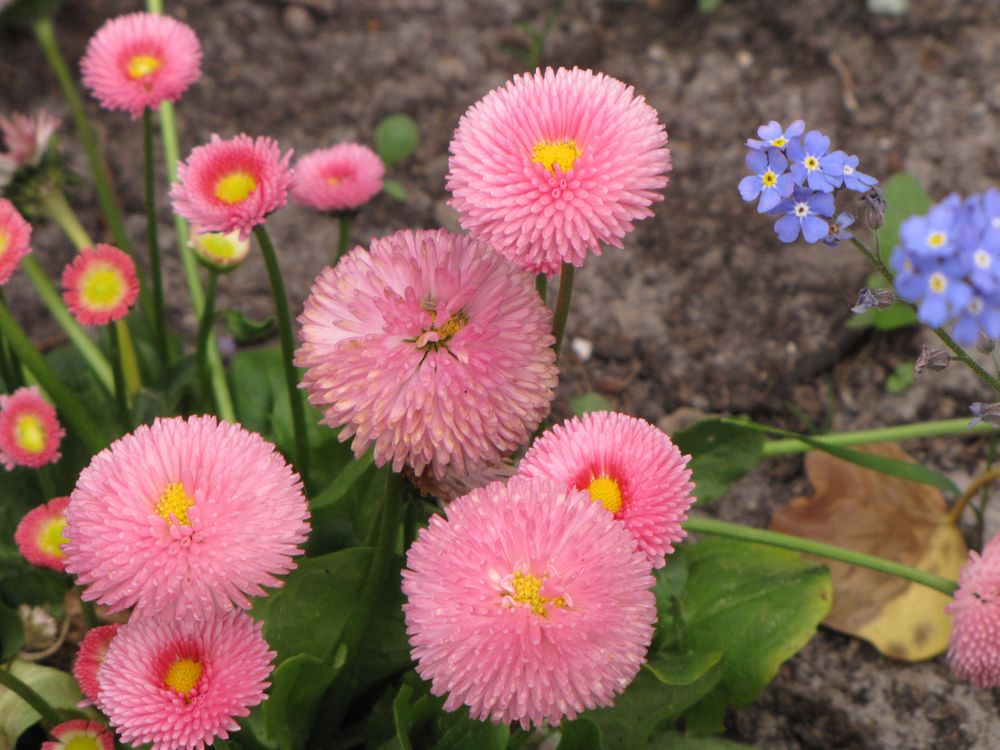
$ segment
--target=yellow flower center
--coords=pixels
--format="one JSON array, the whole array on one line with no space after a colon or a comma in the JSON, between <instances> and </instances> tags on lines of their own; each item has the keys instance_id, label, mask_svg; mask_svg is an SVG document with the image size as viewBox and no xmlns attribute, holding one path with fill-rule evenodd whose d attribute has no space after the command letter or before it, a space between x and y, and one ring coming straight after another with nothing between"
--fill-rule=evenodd
<instances>
[{"instance_id":1,"label":"yellow flower center","mask_svg":"<svg viewBox=\"0 0 1000 750\"><path fill-rule=\"evenodd\" d=\"M468 316L465 312L460 310L449 318L442 326L437 329L440 336L439 344L444 343L451 339L454 335L466 325L468 321Z\"/></svg>"},{"instance_id":2,"label":"yellow flower center","mask_svg":"<svg viewBox=\"0 0 1000 750\"><path fill-rule=\"evenodd\" d=\"M616 514L621 510L623 503L622 493L619 484L613 479L607 476L602 476L592 480L588 486L588 490L593 500L598 501L611 513Z\"/></svg>"},{"instance_id":3,"label":"yellow flower center","mask_svg":"<svg viewBox=\"0 0 1000 750\"><path fill-rule=\"evenodd\" d=\"M202 234L199 239L204 254L213 258L221 260L231 260L238 256L238 250L235 242L230 239L226 234L220 233Z\"/></svg>"},{"instance_id":4,"label":"yellow flower center","mask_svg":"<svg viewBox=\"0 0 1000 750\"><path fill-rule=\"evenodd\" d=\"M934 231L929 234L926 241L928 246L933 248L937 248L945 244L947 237L945 233L940 231Z\"/></svg>"},{"instance_id":5,"label":"yellow flower center","mask_svg":"<svg viewBox=\"0 0 1000 750\"><path fill-rule=\"evenodd\" d=\"M43 422L39 417L33 414L25 414L17 418L14 427L14 435L15 443L23 450L29 453L36 454L41 454L45 450L47 436Z\"/></svg>"},{"instance_id":6,"label":"yellow flower center","mask_svg":"<svg viewBox=\"0 0 1000 750\"><path fill-rule=\"evenodd\" d=\"M331 185L336 185L341 182L341 178L334 176L330 176L326 178L326 182Z\"/></svg>"},{"instance_id":7,"label":"yellow flower center","mask_svg":"<svg viewBox=\"0 0 1000 750\"><path fill-rule=\"evenodd\" d=\"M169 668L163 680L165 686L173 690L186 699L197 684L203 670L201 663L189 658L181 658L173 662Z\"/></svg>"},{"instance_id":8,"label":"yellow flower center","mask_svg":"<svg viewBox=\"0 0 1000 750\"><path fill-rule=\"evenodd\" d=\"M66 517L61 514L59 516L48 521L44 524L38 534L37 541L38 547L46 554L61 558L63 554L61 546L69 541L64 534L64 530L67 524Z\"/></svg>"},{"instance_id":9,"label":"yellow flower center","mask_svg":"<svg viewBox=\"0 0 1000 750\"><path fill-rule=\"evenodd\" d=\"M101 750L101 746L96 738L92 736L80 735L71 739L65 744L61 745L62 750Z\"/></svg>"},{"instance_id":10,"label":"yellow flower center","mask_svg":"<svg viewBox=\"0 0 1000 750\"><path fill-rule=\"evenodd\" d=\"M464 310L460 310L452 315L446 322L439 327L433 325L436 321L436 302L431 299L422 303L421 307L429 313L432 323L432 327L413 340L416 344L417 348L422 350L426 348L433 351L444 345L468 323L469 319L468 315ZM438 336L437 341L427 339L430 332L436 332Z\"/></svg>"},{"instance_id":11,"label":"yellow flower center","mask_svg":"<svg viewBox=\"0 0 1000 750\"><path fill-rule=\"evenodd\" d=\"M807 156L804 161L804 165L808 171L813 171L818 169L820 165L818 159L814 156Z\"/></svg>"},{"instance_id":12,"label":"yellow flower center","mask_svg":"<svg viewBox=\"0 0 1000 750\"><path fill-rule=\"evenodd\" d=\"M784 136L780 136L770 141L770 144L775 147L780 148L784 147L788 143L788 139Z\"/></svg>"},{"instance_id":13,"label":"yellow flower center","mask_svg":"<svg viewBox=\"0 0 1000 750\"><path fill-rule=\"evenodd\" d=\"M162 62L155 56L143 54L139 54L130 58L127 67L127 71L130 78L137 80L144 78L154 73L161 68Z\"/></svg>"},{"instance_id":14,"label":"yellow flower center","mask_svg":"<svg viewBox=\"0 0 1000 750\"><path fill-rule=\"evenodd\" d=\"M772 187L776 185L778 179L776 174L771 170L767 170L762 176L763 185L766 187Z\"/></svg>"},{"instance_id":15,"label":"yellow flower center","mask_svg":"<svg viewBox=\"0 0 1000 750\"><path fill-rule=\"evenodd\" d=\"M569 172L573 167L575 160L581 155L582 151L573 139L557 143L552 143L544 141L540 142L534 146L532 162L541 164L554 175L555 173L554 165L558 164L563 173Z\"/></svg>"},{"instance_id":16,"label":"yellow flower center","mask_svg":"<svg viewBox=\"0 0 1000 750\"><path fill-rule=\"evenodd\" d=\"M936 294L941 294L946 290L948 283L946 276L940 272L936 272L929 277L929 287L932 292Z\"/></svg>"},{"instance_id":17,"label":"yellow flower center","mask_svg":"<svg viewBox=\"0 0 1000 750\"><path fill-rule=\"evenodd\" d=\"M6 250L9 243L9 239L7 234L4 231L0 230L0 255L2 255Z\"/></svg>"},{"instance_id":18,"label":"yellow flower center","mask_svg":"<svg viewBox=\"0 0 1000 750\"><path fill-rule=\"evenodd\" d=\"M514 591L513 600L518 603L528 604L533 613L548 618L548 604L557 608L566 608L564 597L549 598L541 595L542 578L529 574L525 574L518 571L514 573L512 584Z\"/></svg>"},{"instance_id":19,"label":"yellow flower center","mask_svg":"<svg viewBox=\"0 0 1000 750\"><path fill-rule=\"evenodd\" d=\"M80 289L80 295L86 305L92 308L107 309L113 307L121 301L124 291L124 280L119 270L113 267L105 265L97 265L86 271L82 279Z\"/></svg>"},{"instance_id":20,"label":"yellow flower center","mask_svg":"<svg viewBox=\"0 0 1000 750\"><path fill-rule=\"evenodd\" d=\"M193 499L188 496L182 483L178 482L167 485L155 509L155 513L172 524L171 515L181 525L187 526L191 525L186 512L195 504Z\"/></svg>"},{"instance_id":21,"label":"yellow flower center","mask_svg":"<svg viewBox=\"0 0 1000 750\"><path fill-rule=\"evenodd\" d=\"M246 199L257 187L257 182L251 173L240 171L226 175L217 182L214 191L217 198L230 205L238 203Z\"/></svg>"}]
</instances>

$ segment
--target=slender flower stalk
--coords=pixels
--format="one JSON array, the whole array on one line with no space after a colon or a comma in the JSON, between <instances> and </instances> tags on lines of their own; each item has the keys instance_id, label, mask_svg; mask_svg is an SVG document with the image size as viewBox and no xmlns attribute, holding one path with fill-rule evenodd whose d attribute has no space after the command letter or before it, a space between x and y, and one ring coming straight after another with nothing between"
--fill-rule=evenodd
<instances>
[{"instance_id":1,"label":"slender flower stalk","mask_svg":"<svg viewBox=\"0 0 1000 750\"><path fill-rule=\"evenodd\" d=\"M62 721L57 709L52 706L35 690L15 675L11 670L4 666L0 666L0 685L8 689L19 697L40 715L43 726L49 731Z\"/></svg>"},{"instance_id":2,"label":"slender flower stalk","mask_svg":"<svg viewBox=\"0 0 1000 750\"><path fill-rule=\"evenodd\" d=\"M929 421L861 431L834 433L812 437L817 442L833 446L854 446L880 442L936 437L950 435L983 434L995 433L999 429L982 421L970 428L968 418ZM768 440L763 447L762 456L769 457L807 452L815 447L795 438Z\"/></svg>"},{"instance_id":3,"label":"slender flower stalk","mask_svg":"<svg viewBox=\"0 0 1000 750\"><path fill-rule=\"evenodd\" d=\"M294 344L288 302L281 273L274 248L265 227L260 223L253 230L263 255L273 293L281 342L286 385L290 402L296 446L296 467L308 488L309 466L309 459L304 410L301 394L298 389L298 375L293 363L294 353Z\"/></svg>"},{"instance_id":4,"label":"slender flower stalk","mask_svg":"<svg viewBox=\"0 0 1000 750\"><path fill-rule=\"evenodd\" d=\"M41 204L46 216L55 222L78 250L89 246L93 243L86 230L80 222L75 212L67 201L63 192L57 187L53 186L42 191L41 197Z\"/></svg>"},{"instance_id":5,"label":"slender flower stalk","mask_svg":"<svg viewBox=\"0 0 1000 750\"><path fill-rule=\"evenodd\" d=\"M153 289L153 318L156 350L161 366L166 366L169 360L164 308L163 286L157 225L155 191L155 165L153 153L153 141L152 110L148 107L143 111L145 193L149 258Z\"/></svg>"},{"instance_id":6,"label":"slender flower stalk","mask_svg":"<svg viewBox=\"0 0 1000 750\"><path fill-rule=\"evenodd\" d=\"M956 525L960 519L965 507L969 502L980 490L984 490L988 485L1000 477L1000 467L996 466L992 466L974 478L969 484L961 496L952 507L948 514L948 521Z\"/></svg>"},{"instance_id":7,"label":"slender flower stalk","mask_svg":"<svg viewBox=\"0 0 1000 750\"><path fill-rule=\"evenodd\" d=\"M575 268L570 262L564 262L561 269L558 293L556 304L553 333L555 338L554 349L558 360L570 308Z\"/></svg>"},{"instance_id":8,"label":"slender flower stalk","mask_svg":"<svg viewBox=\"0 0 1000 750\"><path fill-rule=\"evenodd\" d=\"M544 304L547 304L548 280L545 274L537 274L535 280L536 288Z\"/></svg>"},{"instance_id":9,"label":"slender flower stalk","mask_svg":"<svg viewBox=\"0 0 1000 750\"><path fill-rule=\"evenodd\" d=\"M218 284L219 272L212 268L208 268L208 280L204 305L199 324L197 335L197 358L199 373L206 398L209 402L209 407L214 411L213 395L210 361L209 356L209 344L215 312L215 302Z\"/></svg>"},{"instance_id":10,"label":"slender flower stalk","mask_svg":"<svg viewBox=\"0 0 1000 750\"><path fill-rule=\"evenodd\" d=\"M338 245L337 250L336 260L338 260L346 253L349 248L351 224L355 213L347 211L336 212L339 223Z\"/></svg>"},{"instance_id":11,"label":"slender flower stalk","mask_svg":"<svg viewBox=\"0 0 1000 750\"><path fill-rule=\"evenodd\" d=\"M120 425L125 433L130 431L132 427L129 406L129 400L122 363L121 351L121 340L116 320L115 324L106 326L107 331L115 382L115 397Z\"/></svg>"}]
</instances>

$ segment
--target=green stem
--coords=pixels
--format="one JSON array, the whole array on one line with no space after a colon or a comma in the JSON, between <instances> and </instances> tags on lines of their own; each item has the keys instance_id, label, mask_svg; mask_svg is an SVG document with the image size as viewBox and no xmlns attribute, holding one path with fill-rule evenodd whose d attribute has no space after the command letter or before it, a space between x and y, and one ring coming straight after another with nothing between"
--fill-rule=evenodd
<instances>
[{"instance_id":1,"label":"green stem","mask_svg":"<svg viewBox=\"0 0 1000 750\"><path fill-rule=\"evenodd\" d=\"M94 602L89 600L85 600L82 596L83 589L79 587L81 609L88 629L96 627L100 624L100 620L97 614Z\"/></svg>"},{"instance_id":2,"label":"green stem","mask_svg":"<svg viewBox=\"0 0 1000 750\"><path fill-rule=\"evenodd\" d=\"M46 188L41 195L41 204L46 216L57 223L78 251L93 246L93 242L86 230L80 222L75 212L69 204L63 192L57 188Z\"/></svg>"},{"instance_id":3,"label":"green stem","mask_svg":"<svg viewBox=\"0 0 1000 750\"><path fill-rule=\"evenodd\" d=\"M295 438L298 470L307 488L309 483L309 459L304 410L302 398L298 388L298 378L296 369L293 363L294 353L294 344L288 302L274 247L264 226L259 225L253 229L265 261L274 297L282 350L282 355L287 392L290 403Z\"/></svg>"},{"instance_id":4,"label":"green stem","mask_svg":"<svg viewBox=\"0 0 1000 750\"><path fill-rule=\"evenodd\" d=\"M153 151L152 111L147 107L143 114L145 190L145 200L150 269L153 286L153 315L156 349L160 364L163 368L168 364L167 337L164 309L163 287L156 210L155 183L155 165Z\"/></svg>"},{"instance_id":5,"label":"green stem","mask_svg":"<svg viewBox=\"0 0 1000 750\"><path fill-rule=\"evenodd\" d=\"M535 285L540 297L541 297L543 304L547 305L547 298L548 280L544 273L539 273L535 279Z\"/></svg>"},{"instance_id":6,"label":"green stem","mask_svg":"<svg viewBox=\"0 0 1000 750\"><path fill-rule=\"evenodd\" d=\"M569 313L575 269L573 265L564 262L561 271L554 320L553 333L555 338L554 349L558 359Z\"/></svg>"},{"instance_id":7,"label":"green stem","mask_svg":"<svg viewBox=\"0 0 1000 750\"><path fill-rule=\"evenodd\" d=\"M83 408L76 394L69 390L50 368L41 355L32 344L5 304L0 301L0 329L23 364L33 373L39 384L48 394L73 430L93 455L105 448L106 442L100 430Z\"/></svg>"},{"instance_id":8,"label":"green stem","mask_svg":"<svg viewBox=\"0 0 1000 750\"><path fill-rule=\"evenodd\" d=\"M52 706L34 689L19 678L7 667L0 666L0 684L22 699L26 703L40 716L42 724L49 731L61 722L61 718L57 709Z\"/></svg>"},{"instance_id":9,"label":"green stem","mask_svg":"<svg viewBox=\"0 0 1000 750\"><path fill-rule=\"evenodd\" d=\"M350 241L350 231L354 212L341 211L337 214L339 222L339 229L337 253L335 263L347 252Z\"/></svg>"},{"instance_id":10,"label":"green stem","mask_svg":"<svg viewBox=\"0 0 1000 750\"><path fill-rule=\"evenodd\" d=\"M880 442L974 433L994 433L999 428L981 422L970 428L966 417L957 419L939 420L867 430L819 435L813 438L819 443L836 446L853 446ZM768 440L763 446L762 455L767 457L806 452L815 448L797 438Z\"/></svg>"},{"instance_id":11,"label":"green stem","mask_svg":"<svg viewBox=\"0 0 1000 750\"><path fill-rule=\"evenodd\" d=\"M115 383L115 399L118 412L118 418L124 432L128 433L132 429L124 371L122 365L120 339L117 326L110 325L105 327L108 334L109 346Z\"/></svg>"},{"instance_id":12,"label":"green stem","mask_svg":"<svg viewBox=\"0 0 1000 750\"><path fill-rule=\"evenodd\" d=\"M209 338L212 332L215 310L215 301L217 290L219 273L211 267L208 271L208 281L204 306L199 324L197 336L197 358L199 371L205 395L209 402L210 409L214 411L211 369L209 364L208 351Z\"/></svg>"},{"instance_id":13,"label":"green stem","mask_svg":"<svg viewBox=\"0 0 1000 750\"><path fill-rule=\"evenodd\" d=\"M701 517L691 517L683 525L687 531L714 535L793 550L867 568L915 582L951 596L958 586L955 581L905 565L878 557L809 539Z\"/></svg>"},{"instance_id":14,"label":"green stem","mask_svg":"<svg viewBox=\"0 0 1000 750\"><path fill-rule=\"evenodd\" d=\"M42 466L35 470L44 501L50 500L56 496L53 480L50 472L48 466Z\"/></svg>"},{"instance_id":15,"label":"green stem","mask_svg":"<svg viewBox=\"0 0 1000 750\"><path fill-rule=\"evenodd\" d=\"M7 392L12 392L23 385L23 381L20 371L20 364L14 354L10 349L4 337L0 333L0 374ZM0 301L5 301L3 297L2 288L0 288Z\"/></svg>"},{"instance_id":16,"label":"green stem","mask_svg":"<svg viewBox=\"0 0 1000 750\"><path fill-rule=\"evenodd\" d=\"M125 319L117 319L113 324L118 335L120 351L120 360L124 376L125 388L128 403L131 404L135 396L141 388L141 378L136 353L130 332L126 323Z\"/></svg>"}]
</instances>

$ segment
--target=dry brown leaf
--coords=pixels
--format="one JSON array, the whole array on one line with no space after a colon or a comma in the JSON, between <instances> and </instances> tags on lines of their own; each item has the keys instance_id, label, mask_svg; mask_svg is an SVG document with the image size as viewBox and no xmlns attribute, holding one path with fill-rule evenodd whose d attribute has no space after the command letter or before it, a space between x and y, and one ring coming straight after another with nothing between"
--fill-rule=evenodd
<instances>
[{"instance_id":1,"label":"dry brown leaf","mask_svg":"<svg viewBox=\"0 0 1000 750\"><path fill-rule=\"evenodd\" d=\"M771 530L802 536L900 562L935 574L955 578L968 553L958 528L947 519L947 506L938 488L894 477L855 465L821 451L808 452L804 468L814 488L813 497L798 497L772 515ZM865 639L889 657L912 661L934 657L946 649L952 619L943 611L950 598L938 591L875 571L830 560L822 560L830 567L834 590L834 604L823 624L833 629ZM856 448L867 453L914 462L896 443L887 443Z\"/></svg>"}]
</instances>

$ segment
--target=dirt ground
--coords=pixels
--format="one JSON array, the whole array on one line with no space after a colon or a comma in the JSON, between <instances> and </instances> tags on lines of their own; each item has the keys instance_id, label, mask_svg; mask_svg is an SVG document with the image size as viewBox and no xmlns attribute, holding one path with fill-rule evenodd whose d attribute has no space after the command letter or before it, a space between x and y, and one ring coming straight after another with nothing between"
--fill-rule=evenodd
<instances>
[{"instance_id":1,"label":"dirt ground","mask_svg":"<svg viewBox=\"0 0 1000 750\"><path fill-rule=\"evenodd\" d=\"M884 178L903 168L917 176L936 200L953 190L966 194L1000 182L1000 0L915 0L903 17L873 17L862 1L730 0L709 17L696 12L693 0L568 0L550 37L543 63L596 68L629 82L659 111L668 128L675 166L665 200L619 250L591 260L579 274L568 336L593 342L591 359L567 358L558 408L574 393L598 389L619 408L670 427L679 408L743 414L796 429L848 429L966 415L968 402L989 398L965 372L926 375L903 395L887 396L884 380L900 362L914 359L924 338L915 330L886 336L848 332L843 323L867 269L854 249L780 244L765 220L740 200L735 186L743 173L743 142L761 121L803 119L861 158L864 171ZM193 24L205 48L204 76L177 108L183 155L214 132L268 134L300 152L348 138L370 143L375 122L401 110L416 118L423 136L419 150L392 173L411 193L406 206L382 196L363 212L353 234L357 243L408 226L456 228L444 189L448 142L463 110L523 66L504 46L520 40L515 22L543 18L550 4L525 0L429 0L167 1L167 10ZM863 643L823 630L751 706L728 717L728 736L764 749L989 748L1000 745L1000 702L996 693L975 691L951 678L943 659L916 665L890 663ZM292 205L269 220L297 314L311 281L335 250L336 228L327 218ZM66 109L32 39L0 33L0 110ZM737 484L717 508L721 517L764 525L774 508L807 489L798 457L771 461ZM133 238L143 240L141 130L123 115L101 113L90 103L121 189ZM57 18L66 56L75 64L92 32L109 16L141 8L139 0L74 0ZM907 447L960 480L982 468L982 440L930 440ZM223 282L222 304L265 315L271 306L264 269L256 258ZM193 324L175 255L167 263L170 312L177 323ZM54 271L73 253L54 228L39 230L35 247ZM38 321L42 311L20 279L7 291L25 321ZM73 196L90 231L100 233L93 197L83 187ZM67 126L65 148L78 171L87 169ZM160 240L174 238L165 200Z\"/></svg>"}]
</instances>

